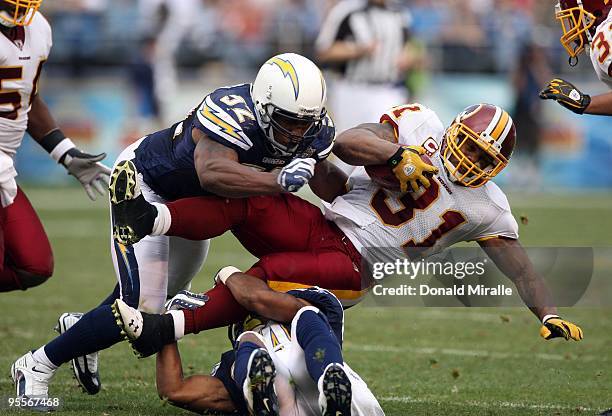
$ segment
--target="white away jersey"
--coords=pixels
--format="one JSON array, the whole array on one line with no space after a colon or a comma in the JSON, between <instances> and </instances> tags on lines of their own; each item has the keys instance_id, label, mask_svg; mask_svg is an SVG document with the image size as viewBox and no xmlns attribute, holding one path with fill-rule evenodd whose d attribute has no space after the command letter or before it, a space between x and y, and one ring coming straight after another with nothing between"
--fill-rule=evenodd
<instances>
[{"instance_id":1,"label":"white away jersey","mask_svg":"<svg viewBox=\"0 0 612 416\"><path fill-rule=\"evenodd\" d=\"M611 88L612 88L612 10L606 20L599 25L591 43L589 54L596 73L599 79Z\"/></svg>"},{"instance_id":2,"label":"white away jersey","mask_svg":"<svg viewBox=\"0 0 612 416\"><path fill-rule=\"evenodd\" d=\"M31 100L36 93L38 80L41 71L42 65L48 56L52 45L51 27L41 13L37 12L30 25L24 28L25 36L23 42L19 41L13 42L0 32L0 151L13 156L20 145L27 127L28 113L31 107Z\"/></svg>"},{"instance_id":3,"label":"white away jersey","mask_svg":"<svg viewBox=\"0 0 612 416\"><path fill-rule=\"evenodd\" d=\"M379 247L391 248L414 247L426 248L425 255L430 255L461 241L470 241L498 237L518 238L518 226L511 212L507 199L502 191L492 181L479 188L470 188L458 185L448 179L438 150L445 130L443 124L433 111L421 105L414 104L394 108L381 117L381 121L390 123L394 128L400 145L419 145L425 147L434 165L439 168L440 173L431 181L430 189L421 188L418 193L408 193L402 196L398 193L384 189L372 182L363 167L357 168L349 179L349 192L337 198L330 204L325 204L327 218L334 221L363 255L366 248ZM397 250L375 250L368 253L378 258L368 260L388 262L397 258Z\"/></svg>"}]
</instances>

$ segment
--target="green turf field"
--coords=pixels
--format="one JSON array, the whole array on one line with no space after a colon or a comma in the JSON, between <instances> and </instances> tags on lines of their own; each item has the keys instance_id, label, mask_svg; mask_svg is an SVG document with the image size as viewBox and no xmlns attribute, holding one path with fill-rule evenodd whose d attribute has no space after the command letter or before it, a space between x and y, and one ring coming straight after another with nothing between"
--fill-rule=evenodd
<instances>
[{"instance_id":1,"label":"green turf field","mask_svg":"<svg viewBox=\"0 0 612 416\"><path fill-rule=\"evenodd\" d=\"M538 336L539 322L525 309L473 309L413 308L391 309L357 307L347 311L345 358L365 379L389 415L593 415L612 406L612 309L583 309L561 310L564 315L582 326L585 336L584 342L544 341ZM82 192L76 189L41 190L27 189L28 194L41 215L55 252L55 276L44 285L26 292L1 294L0 345L0 398L12 395L12 384L8 377L10 364L28 349L35 348L54 336L53 327L59 314L66 311L87 311L110 292L115 282L109 251L107 208L104 203L90 204ZM104 389L96 396L82 395L67 365L60 369L51 384L50 395L64 399L63 415L156 415L187 414L159 400L155 388L153 359L137 360L126 343L112 347L101 354L101 376ZM527 216L529 225L521 225L521 237L525 244L562 246L581 245L612 246L612 197L583 195L571 197L534 196L513 199L515 216ZM186 373L207 372L227 345L224 329L185 338L180 345ZM223 265L248 266L252 259L230 235L214 240L205 270L194 281L193 288L203 290L211 285L211 274Z\"/></svg>"}]
</instances>

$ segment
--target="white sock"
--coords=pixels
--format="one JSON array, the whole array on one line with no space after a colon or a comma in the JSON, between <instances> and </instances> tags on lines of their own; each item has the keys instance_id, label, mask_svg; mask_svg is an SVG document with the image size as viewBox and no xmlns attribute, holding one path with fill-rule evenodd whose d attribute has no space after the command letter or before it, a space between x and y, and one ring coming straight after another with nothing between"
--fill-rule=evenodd
<instances>
[{"instance_id":1,"label":"white sock","mask_svg":"<svg viewBox=\"0 0 612 416\"><path fill-rule=\"evenodd\" d=\"M40 347L40 348L33 352L33 358L38 362L48 367L53 370L56 370L58 367L50 361L44 350L44 346Z\"/></svg>"},{"instance_id":2,"label":"white sock","mask_svg":"<svg viewBox=\"0 0 612 416\"><path fill-rule=\"evenodd\" d=\"M153 203L156 208L158 213L154 221L153 229L151 235L155 236L158 235L164 235L169 229L171 225L171 215L168 208L165 204Z\"/></svg>"},{"instance_id":3,"label":"white sock","mask_svg":"<svg viewBox=\"0 0 612 416\"><path fill-rule=\"evenodd\" d=\"M180 340L185 334L185 322L184 313L179 310L173 310L168 312L173 317L175 336L175 340Z\"/></svg>"}]
</instances>

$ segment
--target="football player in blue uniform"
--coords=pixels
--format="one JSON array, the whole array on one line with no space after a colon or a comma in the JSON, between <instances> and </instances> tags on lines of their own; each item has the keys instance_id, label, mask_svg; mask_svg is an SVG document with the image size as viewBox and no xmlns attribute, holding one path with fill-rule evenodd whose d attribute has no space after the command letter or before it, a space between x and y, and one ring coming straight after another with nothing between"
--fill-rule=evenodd
<instances>
[{"instance_id":1,"label":"football player in blue uniform","mask_svg":"<svg viewBox=\"0 0 612 416\"><path fill-rule=\"evenodd\" d=\"M211 375L194 375L184 378L177 343L167 344L157 356L157 386L159 395L174 405L198 412L232 412L262 416L284 415L328 415L381 416L384 412L365 382L344 361L342 351L344 327L344 311L341 303L330 291L316 287L292 290L286 293L273 291L261 280L228 266L219 271L215 279L217 284L228 288L238 303L252 314L244 322L231 326L229 333L233 348L224 354ZM142 313L118 299L114 305L115 312L128 337L139 337L144 326L159 323L160 316ZM171 313L180 312L174 308L195 307L206 301L206 295L199 295L199 299L176 297L167 304ZM166 319L161 331L174 331L172 319Z\"/></svg>"},{"instance_id":2,"label":"football player in blue uniform","mask_svg":"<svg viewBox=\"0 0 612 416\"><path fill-rule=\"evenodd\" d=\"M134 192L141 193L147 201L160 204L189 196L212 194L228 197L239 197L297 191L312 177L316 163L326 158L332 150L335 133L333 123L326 111L326 85L320 69L309 60L297 54L282 54L269 59L261 68L253 83L221 88L211 93L183 120L166 129L144 137L124 150L115 163L110 185L113 223L121 223L123 202L135 198ZM49 381L60 365L73 359L82 359L84 372L77 377L91 395L97 393L100 387L95 353L122 340L111 310L111 304L118 295L129 305L150 312L160 312L166 299L189 285L191 280L200 269L206 257L209 245L208 241L190 241L180 238L161 236L146 238L134 245L123 245L113 241L112 254L116 273L119 281L118 290L97 308L85 314L73 325L47 344L19 358L11 368L18 396L47 396ZM134 230L118 226L113 230L127 239Z\"/></svg>"}]
</instances>

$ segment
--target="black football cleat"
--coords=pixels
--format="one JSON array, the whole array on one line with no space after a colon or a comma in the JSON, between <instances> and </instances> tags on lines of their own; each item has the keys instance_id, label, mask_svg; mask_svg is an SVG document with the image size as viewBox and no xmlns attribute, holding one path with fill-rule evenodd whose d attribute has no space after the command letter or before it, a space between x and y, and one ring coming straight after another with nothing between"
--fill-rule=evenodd
<instances>
[{"instance_id":1,"label":"black football cleat","mask_svg":"<svg viewBox=\"0 0 612 416\"><path fill-rule=\"evenodd\" d=\"M279 407L278 400L274 386L276 371L273 361L269 354L264 348L260 348L252 353L248 365L248 374L243 386L243 393L246 400L251 415L262 416L275 416L279 415Z\"/></svg>"},{"instance_id":2,"label":"black football cleat","mask_svg":"<svg viewBox=\"0 0 612 416\"><path fill-rule=\"evenodd\" d=\"M346 373L340 364L335 363L329 365L319 381L319 403L321 410L323 416L351 416L352 390L350 381Z\"/></svg>"},{"instance_id":3,"label":"black football cleat","mask_svg":"<svg viewBox=\"0 0 612 416\"><path fill-rule=\"evenodd\" d=\"M157 215L157 209L145 199L141 192L138 180L138 173L134 163L130 160L126 160L118 163L113 170L111 175L109 189L111 203L113 222L113 238L121 244L128 245L134 244L152 232L155 219Z\"/></svg>"},{"instance_id":4,"label":"black football cleat","mask_svg":"<svg viewBox=\"0 0 612 416\"><path fill-rule=\"evenodd\" d=\"M111 307L116 320L117 325L121 328L121 335L130 342L135 354L140 358L145 358L157 353L166 345L175 341L174 323L171 315L167 314L151 314L139 311L131 307L118 298Z\"/></svg>"}]
</instances>

